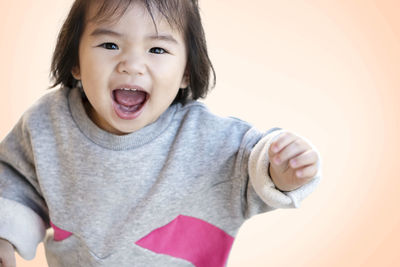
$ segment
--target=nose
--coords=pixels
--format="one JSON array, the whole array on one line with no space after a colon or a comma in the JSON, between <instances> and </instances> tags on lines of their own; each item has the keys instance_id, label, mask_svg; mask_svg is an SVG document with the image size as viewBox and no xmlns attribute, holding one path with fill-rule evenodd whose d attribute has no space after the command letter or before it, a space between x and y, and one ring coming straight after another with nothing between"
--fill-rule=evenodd
<instances>
[{"instance_id":1,"label":"nose","mask_svg":"<svg viewBox=\"0 0 400 267\"><path fill-rule=\"evenodd\" d=\"M130 53L123 56L117 67L118 72L122 73L126 73L133 76L138 75L142 75L145 73L146 69L146 64L144 56L136 52L130 52Z\"/></svg>"}]
</instances>

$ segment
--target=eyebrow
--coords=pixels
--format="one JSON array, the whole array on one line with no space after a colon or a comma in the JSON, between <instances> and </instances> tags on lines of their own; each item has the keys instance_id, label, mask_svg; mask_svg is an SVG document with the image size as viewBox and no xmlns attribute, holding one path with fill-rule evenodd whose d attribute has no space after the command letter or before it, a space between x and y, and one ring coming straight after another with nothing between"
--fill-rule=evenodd
<instances>
[{"instance_id":1,"label":"eyebrow","mask_svg":"<svg viewBox=\"0 0 400 267\"><path fill-rule=\"evenodd\" d=\"M90 35L90 36L97 37L95 36L107 35L121 38L125 35L108 29L98 28L96 28ZM178 44L178 41L172 36L168 34L163 34L159 35L150 35L146 36L146 39L155 40L159 40L166 41L171 43Z\"/></svg>"}]
</instances>

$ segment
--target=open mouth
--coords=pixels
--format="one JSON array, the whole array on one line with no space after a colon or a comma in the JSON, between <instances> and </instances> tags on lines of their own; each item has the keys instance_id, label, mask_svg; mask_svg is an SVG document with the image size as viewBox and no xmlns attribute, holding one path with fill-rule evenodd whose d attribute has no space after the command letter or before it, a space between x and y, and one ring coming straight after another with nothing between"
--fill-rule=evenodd
<instances>
[{"instance_id":1,"label":"open mouth","mask_svg":"<svg viewBox=\"0 0 400 267\"><path fill-rule=\"evenodd\" d=\"M112 91L113 106L116 113L121 119L129 120L137 118L141 113L149 97L148 93L144 91L136 89L124 88L119 88L121 89L116 89Z\"/></svg>"}]
</instances>

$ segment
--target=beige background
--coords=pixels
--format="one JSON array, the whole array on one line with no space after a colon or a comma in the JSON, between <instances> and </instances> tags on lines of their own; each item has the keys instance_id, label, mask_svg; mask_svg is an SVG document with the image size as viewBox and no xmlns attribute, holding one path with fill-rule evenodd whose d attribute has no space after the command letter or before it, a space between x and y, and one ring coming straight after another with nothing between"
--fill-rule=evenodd
<instances>
[{"instance_id":1,"label":"beige background","mask_svg":"<svg viewBox=\"0 0 400 267\"><path fill-rule=\"evenodd\" d=\"M237 116L265 130L278 126L307 137L317 146L323 156L324 178L317 191L304 201L301 208L296 210L281 210L255 216L243 225L236 240L228 263L228 267L251 266L305 266L309 267L332 266L400 266L399 242L400 238L400 187L398 155L399 148L400 58L400 3L396 0L314 0L254 0L245 2L237 0L200 0L210 55L216 69L218 78L217 87L205 101L217 114ZM10 1L0 0L0 140L4 137L25 110L44 93L48 84L48 71L57 33L73 0L28 0ZM35 260L28 262L18 258L18 266L45 266L42 244Z\"/></svg>"}]
</instances>

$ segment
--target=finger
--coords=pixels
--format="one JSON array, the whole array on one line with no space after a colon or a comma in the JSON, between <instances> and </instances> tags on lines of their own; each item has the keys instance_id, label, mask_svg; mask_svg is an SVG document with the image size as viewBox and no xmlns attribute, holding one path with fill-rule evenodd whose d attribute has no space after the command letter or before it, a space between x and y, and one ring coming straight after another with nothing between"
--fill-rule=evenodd
<instances>
[{"instance_id":1,"label":"finger","mask_svg":"<svg viewBox=\"0 0 400 267\"><path fill-rule=\"evenodd\" d=\"M16 260L14 255L13 254L8 256L4 256L4 257L0 259L0 267L16 267Z\"/></svg>"},{"instance_id":2,"label":"finger","mask_svg":"<svg viewBox=\"0 0 400 267\"><path fill-rule=\"evenodd\" d=\"M314 177L317 173L317 168L316 164L311 164L313 165L309 165L298 170L296 170L296 176L299 178L305 179Z\"/></svg>"},{"instance_id":3,"label":"finger","mask_svg":"<svg viewBox=\"0 0 400 267\"><path fill-rule=\"evenodd\" d=\"M308 150L306 151L291 159L290 158L289 164L291 168L299 168L304 166L313 164L317 162L318 158L317 153L313 150Z\"/></svg>"},{"instance_id":4,"label":"finger","mask_svg":"<svg viewBox=\"0 0 400 267\"><path fill-rule=\"evenodd\" d=\"M9 261L5 260L2 262L0 262L0 267L16 267L16 263L15 262L13 263Z\"/></svg>"},{"instance_id":5,"label":"finger","mask_svg":"<svg viewBox=\"0 0 400 267\"><path fill-rule=\"evenodd\" d=\"M276 154L278 153L285 147L296 139L296 136L289 132L283 132L283 133L279 135L277 139L273 142L272 142L270 147L271 149L272 154Z\"/></svg>"},{"instance_id":6,"label":"finger","mask_svg":"<svg viewBox=\"0 0 400 267\"><path fill-rule=\"evenodd\" d=\"M295 139L292 143L288 144L285 148L284 147L280 153L274 157L274 163L279 164L285 163L287 161L292 158L297 156L302 153L303 153L309 149L308 145L301 139Z\"/></svg>"}]
</instances>

